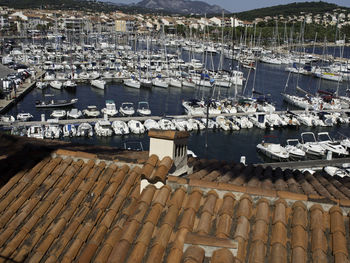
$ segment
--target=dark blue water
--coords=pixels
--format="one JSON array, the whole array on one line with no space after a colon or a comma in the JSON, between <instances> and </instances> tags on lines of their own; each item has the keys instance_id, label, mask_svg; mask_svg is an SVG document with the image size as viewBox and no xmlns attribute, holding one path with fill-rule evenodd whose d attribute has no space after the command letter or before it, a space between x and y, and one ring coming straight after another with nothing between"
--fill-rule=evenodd
<instances>
[{"instance_id":1,"label":"dark blue water","mask_svg":"<svg viewBox=\"0 0 350 263\"><path fill-rule=\"evenodd\" d=\"M153 115L163 116L168 115L183 114L181 100L192 98L211 97L231 97L236 93L234 88L217 90L213 93L209 88L200 89L178 88L171 87L167 89L157 88L148 88L134 89L125 87L121 84L109 83L105 90L100 90L87 85L79 85L76 89L59 91L54 89L39 90L35 89L8 112L15 116L20 112L31 112L36 120L40 119L41 114L45 113L47 119L52 111L35 109L35 100L51 99L44 94L53 94L55 99L64 99L79 98L76 107L82 110L89 105L95 105L100 109L104 107L106 99L113 99L119 107L122 102L132 102L137 106L138 101L148 101ZM328 131L332 136L336 136L338 132L350 136L350 132L347 125L328 128L308 128L302 127L298 130L285 128L272 131L266 131L255 128L227 133L220 131L208 131L208 149L205 148L205 132L191 133L189 140L189 148L202 158L212 158L238 161L241 155L246 156L249 163L255 163L263 161L256 151L256 145L262 141L266 135L274 135L278 141L284 144L287 138L300 138L300 133L304 131ZM271 65L259 63L255 78L255 90L271 95L277 109L287 109L288 105L284 104L280 95L285 86L288 75L284 70L285 66ZM66 139L74 142L122 147L126 141L134 140L141 141L145 150L149 149L149 139L147 135L131 135L123 137L115 136L108 138L80 138ZM324 81L308 76L301 76L299 78L299 86L311 93L315 93L319 87L324 90L337 90L337 82ZM244 94L251 94L255 71L251 71ZM291 93L295 92L296 81L297 75L291 75L287 91ZM347 81L339 84L339 93L343 95L348 85ZM219 60L219 55L213 55L213 61L216 66ZM231 60L225 60L224 66L228 69L231 65ZM246 78L249 70L243 69ZM198 60L202 58L201 54L197 56ZM239 87L240 92L245 87ZM189 56L184 53L184 57Z\"/></svg>"}]
</instances>

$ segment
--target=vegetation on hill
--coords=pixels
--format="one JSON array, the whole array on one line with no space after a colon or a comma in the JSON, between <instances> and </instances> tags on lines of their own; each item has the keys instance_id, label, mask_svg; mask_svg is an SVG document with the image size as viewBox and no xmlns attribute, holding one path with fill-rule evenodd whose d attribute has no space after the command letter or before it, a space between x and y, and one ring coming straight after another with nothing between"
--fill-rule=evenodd
<instances>
[{"instance_id":1,"label":"vegetation on hill","mask_svg":"<svg viewBox=\"0 0 350 263\"><path fill-rule=\"evenodd\" d=\"M72 10L92 11L101 12L109 12L118 10L122 11L126 13L147 13L152 12L151 10L139 7L132 5L119 5L108 2L102 2L95 0L29 0L0 0L0 6L7 6L13 8L20 9L43 8L47 9Z\"/></svg>"},{"instance_id":2,"label":"vegetation on hill","mask_svg":"<svg viewBox=\"0 0 350 263\"><path fill-rule=\"evenodd\" d=\"M262 18L268 16L273 17L277 15L283 15L284 17L288 16L292 16L296 15L297 16L303 13L322 14L328 12L332 12L334 9L339 8L347 10L350 10L350 8L340 7L335 4L320 1L318 2L308 2L294 3L283 5L279 5L265 8L261 8L243 12L236 13L235 15L240 19L251 21L258 17Z\"/></svg>"}]
</instances>

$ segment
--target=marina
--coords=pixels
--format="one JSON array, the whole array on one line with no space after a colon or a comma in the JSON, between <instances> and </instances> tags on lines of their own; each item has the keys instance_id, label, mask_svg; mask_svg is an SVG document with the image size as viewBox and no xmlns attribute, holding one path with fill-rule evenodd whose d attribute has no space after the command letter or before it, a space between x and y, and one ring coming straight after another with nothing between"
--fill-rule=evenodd
<instances>
[{"instance_id":1,"label":"marina","mask_svg":"<svg viewBox=\"0 0 350 263\"><path fill-rule=\"evenodd\" d=\"M282 146L290 139L301 140L300 134L306 131L319 132L328 132L332 138L349 137L348 126L347 73L343 73L344 81L323 80L315 75L294 73L287 71L287 66L303 57L306 63L313 63L319 67L322 54L309 55L308 50L296 53L288 59L284 58L290 54L281 48L273 61L270 54L263 49L253 55L254 68L246 67L243 60L246 47L236 47L233 54L228 46L217 46L209 50L213 43L204 44L202 48L194 47L194 42L187 41L185 46L164 41L142 38L129 41L130 45L115 45L106 43L102 49L95 45L83 50L76 44L69 48L66 43L61 43L59 51L50 48L50 43L44 46L33 45L35 57L27 57L27 65L35 65L36 76L31 79L31 83L24 83L21 88L26 87L26 93L2 109L2 113L15 116L27 113L34 117L29 121L14 120L3 118L1 125L6 129L25 130L21 127L43 127L41 138L59 138L83 143L122 146L126 141L135 140L142 142L146 150L148 146L146 131L152 128L186 130L191 131L189 145L195 154L207 158L219 157L228 160L239 160L242 156L246 157L248 162L270 161L255 150L256 146L262 142L266 136L276 136ZM80 124L91 130L87 134L98 134L98 137L77 137ZM79 61L79 54L94 56L97 62L87 61ZM326 95L334 101L328 102L317 94L320 89L328 91ZM138 106L141 102L146 102L149 111L144 115ZM219 144L229 145L229 155L220 152ZM55 136L52 130L45 134L45 129L62 129ZM208 131L206 131L206 113L208 109L209 114ZM295 87L303 86L303 91L298 96ZM72 54L71 61L63 57L67 52ZM349 49L344 47L344 57L349 56ZM17 61L24 58L20 55L12 57ZM295 98L305 103L300 105L294 102ZM235 151L237 145L240 145L241 152ZM335 53L338 47L329 47ZM275 60L286 60L283 64Z\"/></svg>"}]
</instances>

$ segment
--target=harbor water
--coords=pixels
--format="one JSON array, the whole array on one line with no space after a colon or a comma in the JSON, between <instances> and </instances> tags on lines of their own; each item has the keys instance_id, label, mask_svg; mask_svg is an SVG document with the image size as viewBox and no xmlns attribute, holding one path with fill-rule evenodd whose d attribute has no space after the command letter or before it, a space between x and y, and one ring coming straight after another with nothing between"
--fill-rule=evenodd
<instances>
[{"instance_id":1,"label":"harbor water","mask_svg":"<svg viewBox=\"0 0 350 263\"><path fill-rule=\"evenodd\" d=\"M299 86L312 94L316 93L318 89L335 91L337 88L342 96L350 83L345 81L341 83L330 81L322 81L315 77L294 74L290 77L287 88L285 88L288 74L285 70L286 65L275 65L258 63L256 72L242 68L245 78L248 78L247 83L240 87L210 89L206 88L180 88L170 87L166 89L156 87L135 89L126 87L120 83L108 83L104 90L97 89L87 84L79 84L76 88L59 90L48 88L43 90L35 89L28 94L7 113L14 116L22 112L29 112L34 116L34 120L40 120L43 113L48 119L52 110L48 109L35 109L35 101L42 100L79 98L75 108L82 110L89 105L96 105L99 110L105 107L105 100L114 100L118 109L123 102L133 102L136 108L139 101L148 101L153 115L158 116L177 115L184 114L181 101L193 98L226 98L235 96L237 90L240 95L244 90L244 95L251 95L253 86L255 91L270 95L272 101L275 105L277 110L291 109L284 103L280 94L285 89L289 94L294 94L297 81ZM254 127L250 129L242 129L238 131L226 132L219 130L209 130L206 137L206 131L192 132L188 144L190 149L201 158L216 159L230 161L239 161L241 156L246 156L247 163L258 163L264 161L263 157L256 151L256 145L267 137L272 138L284 145L287 139L295 138L300 139L301 132L310 131L316 133L322 131L328 131L332 137L337 137L340 133L350 137L350 131L347 124L338 126L309 128L301 125L299 129L281 128L273 130L262 130ZM61 139L71 141L76 143L106 145L114 147L124 147L125 143L132 141L141 141L144 151L149 149L149 137L145 135L136 135L86 138L67 138ZM224 64L225 69L236 68L237 64L226 58ZM220 54L212 55L214 65L218 65ZM350 49L345 47L344 56L349 57ZM183 52L184 60L189 55ZM201 54L197 56L198 60L202 58ZM321 48L317 48L319 54Z\"/></svg>"}]
</instances>

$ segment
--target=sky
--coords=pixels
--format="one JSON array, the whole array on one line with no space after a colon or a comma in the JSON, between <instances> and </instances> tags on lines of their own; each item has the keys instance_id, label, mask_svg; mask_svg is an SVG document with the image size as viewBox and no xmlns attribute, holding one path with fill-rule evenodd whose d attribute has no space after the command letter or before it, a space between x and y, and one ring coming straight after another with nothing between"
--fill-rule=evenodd
<instances>
[{"instance_id":1,"label":"sky","mask_svg":"<svg viewBox=\"0 0 350 263\"><path fill-rule=\"evenodd\" d=\"M238 0L200 0L212 4L216 4L227 10L231 12L238 12L250 10L258 8L267 7L276 5L285 4L296 2L305 2L305 0L242 0L244 1ZM334 3L340 6L350 7L350 0L324 0L324 2ZM125 3L127 4L140 2L142 0L109 0L110 2L121 3Z\"/></svg>"}]
</instances>

